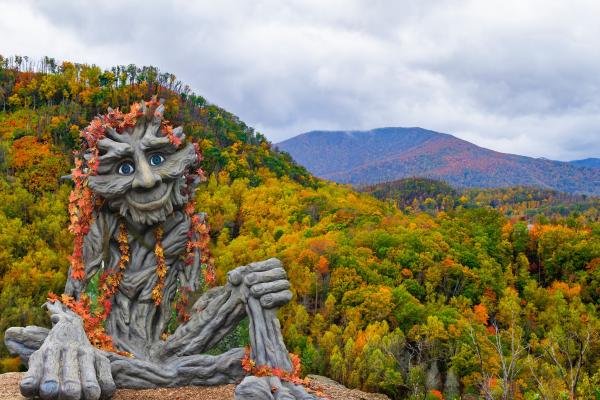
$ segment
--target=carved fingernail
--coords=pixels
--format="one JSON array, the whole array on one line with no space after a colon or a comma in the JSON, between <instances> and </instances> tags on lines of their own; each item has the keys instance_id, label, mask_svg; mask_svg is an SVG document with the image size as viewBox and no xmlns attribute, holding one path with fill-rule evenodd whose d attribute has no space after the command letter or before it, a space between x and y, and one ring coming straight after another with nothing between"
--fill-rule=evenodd
<instances>
[{"instance_id":1,"label":"carved fingernail","mask_svg":"<svg viewBox=\"0 0 600 400\"><path fill-rule=\"evenodd\" d=\"M69 381L65 381L67 382L64 382L61 388L61 399L79 399L81 394L81 388L79 382Z\"/></svg>"},{"instance_id":2,"label":"carved fingernail","mask_svg":"<svg viewBox=\"0 0 600 400\"><path fill-rule=\"evenodd\" d=\"M31 377L27 377L20 382L20 390L23 396L26 397L33 397L36 393L36 382L35 378Z\"/></svg>"},{"instance_id":3,"label":"carved fingernail","mask_svg":"<svg viewBox=\"0 0 600 400\"><path fill-rule=\"evenodd\" d=\"M58 393L59 386L57 381L53 380L48 380L50 381L45 381L40 387L40 396L43 398L56 396Z\"/></svg>"},{"instance_id":4,"label":"carved fingernail","mask_svg":"<svg viewBox=\"0 0 600 400\"><path fill-rule=\"evenodd\" d=\"M35 381L34 377L30 376L21 380L20 384L23 385L29 385Z\"/></svg>"},{"instance_id":5,"label":"carved fingernail","mask_svg":"<svg viewBox=\"0 0 600 400\"><path fill-rule=\"evenodd\" d=\"M97 383L95 382L85 382L84 387L85 400L89 399L91 400L95 399L99 399L101 395L101 390Z\"/></svg>"}]
</instances>

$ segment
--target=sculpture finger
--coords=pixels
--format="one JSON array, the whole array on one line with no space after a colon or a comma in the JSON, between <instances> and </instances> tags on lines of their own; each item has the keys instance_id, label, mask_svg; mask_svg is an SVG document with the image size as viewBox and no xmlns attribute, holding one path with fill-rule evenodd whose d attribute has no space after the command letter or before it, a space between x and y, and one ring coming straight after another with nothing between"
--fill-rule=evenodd
<instances>
[{"instance_id":1,"label":"sculpture finger","mask_svg":"<svg viewBox=\"0 0 600 400\"><path fill-rule=\"evenodd\" d=\"M59 390L59 381L58 377L60 365L60 349L53 347L49 347L44 350L43 372L39 390L39 395L43 400L54 399L57 397Z\"/></svg>"},{"instance_id":2,"label":"sculpture finger","mask_svg":"<svg viewBox=\"0 0 600 400\"><path fill-rule=\"evenodd\" d=\"M66 307L60 302L53 302L47 301L44 305L52 315L51 318L53 324L57 324L63 316L67 316L69 315L69 311L67 311Z\"/></svg>"},{"instance_id":3,"label":"sculpture finger","mask_svg":"<svg viewBox=\"0 0 600 400\"><path fill-rule=\"evenodd\" d=\"M29 367L27 372L25 378L21 380L20 385L20 391L24 397L33 397L38 395L38 390L41 377L43 373L43 363L44 355L43 350L37 350L30 356L29 363Z\"/></svg>"},{"instance_id":4,"label":"sculpture finger","mask_svg":"<svg viewBox=\"0 0 600 400\"><path fill-rule=\"evenodd\" d=\"M62 364L61 362L62 370L62 378L59 390L59 398L62 400L79 400L81 396L81 387L79 373L80 368L78 360L78 350L75 345L71 345L63 350Z\"/></svg>"},{"instance_id":5,"label":"sculpture finger","mask_svg":"<svg viewBox=\"0 0 600 400\"><path fill-rule=\"evenodd\" d=\"M283 280L279 280L271 282L263 283L259 283L254 285L250 287L250 293L255 297L259 297L264 295L268 293L274 293L286 290L290 288L290 284L288 280L284 279Z\"/></svg>"},{"instance_id":6,"label":"sculpture finger","mask_svg":"<svg viewBox=\"0 0 600 400\"><path fill-rule=\"evenodd\" d=\"M43 345L44 341L48 335L49 329L35 326L28 326L26 327L11 327L5 331L4 341L6 346L11 354L19 354L22 360L29 364L29 357Z\"/></svg>"},{"instance_id":7,"label":"sculpture finger","mask_svg":"<svg viewBox=\"0 0 600 400\"><path fill-rule=\"evenodd\" d=\"M111 371L111 365L109 360L103 355L99 353L95 353L95 361L97 377L97 380L101 390L101 398L106 399L112 397L116 390L116 386L113 379Z\"/></svg>"},{"instance_id":8,"label":"sculpture finger","mask_svg":"<svg viewBox=\"0 0 600 400\"><path fill-rule=\"evenodd\" d=\"M96 377L95 356L94 350L90 348L85 348L79 350L79 365L81 384L84 399L89 400L98 400L101 394L101 390Z\"/></svg>"},{"instance_id":9,"label":"sculpture finger","mask_svg":"<svg viewBox=\"0 0 600 400\"><path fill-rule=\"evenodd\" d=\"M276 268L267 271L257 272L251 272L244 278L244 282L249 286L259 283L270 282L283 279L286 279L287 276L285 270L282 268Z\"/></svg>"},{"instance_id":10,"label":"sculpture finger","mask_svg":"<svg viewBox=\"0 0 600 400\"><path fill-rule=\"evenodd\" d=\"M282 306L290 302L292 298L292 292L288 290L285 290L280 292L274 293L269 293L265 295L260 298L260 302L263 307L268 309Z\"/></svg>"},{"instance_id":11,"label":"sculpture finger","mask_svg":"<svg viewBox=\"0 0 600 400\"><path fill-rule=\"evenodd\" d=\"M248 268L253 272L258 272L265 271L277 268L282 268L283 266L280 260L276 258L272 258L267 260L259 262L249 263Z\"/></svg>"},{"instance_id":12,"label":"sculpture finger","mask_svg":"<svg viewBox=\"0 0 600 400\"><path fill-rule=\"evenodd\" d=\"M242 281L243 278L246 274L248 270L248 266L240 266L228 272L228 281L235 286L239 285Z\"/></svg>"}]
</instances>

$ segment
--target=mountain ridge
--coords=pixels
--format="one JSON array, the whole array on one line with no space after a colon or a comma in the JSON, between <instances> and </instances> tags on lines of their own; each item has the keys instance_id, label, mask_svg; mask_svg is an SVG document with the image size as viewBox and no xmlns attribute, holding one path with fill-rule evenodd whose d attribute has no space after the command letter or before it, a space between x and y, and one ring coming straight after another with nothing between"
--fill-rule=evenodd
<instances>
[{"instance_id":1,"label":"mountain ridge","mask_svg":"<svg viewBox=\"0 0 600 400\"><path fill-rule=\"evenodd\" d=\"M582 167L595 168L600 168L600 158L586 158L584 159L569 161L569 163L578 166Z\"/></svg>"},{"instance_id":2,"label":"mountain ridge","mask_svg":"<svg viewBox=\"0 0 600 400\"><path fill-rule=\"evenodd\" d=\"M363 131L310 131L276 144L277 148L290 154L295 160L317 176L341 183L360 184L371 184L415 176L444 180L457 187L505 187L519 185L530 185L572 193L600 195L600 170L567 162L534 158L508 153L504 153L481 147L452 135L417 127L403 128L387 127Z\"/></svg>"}]
</instances>

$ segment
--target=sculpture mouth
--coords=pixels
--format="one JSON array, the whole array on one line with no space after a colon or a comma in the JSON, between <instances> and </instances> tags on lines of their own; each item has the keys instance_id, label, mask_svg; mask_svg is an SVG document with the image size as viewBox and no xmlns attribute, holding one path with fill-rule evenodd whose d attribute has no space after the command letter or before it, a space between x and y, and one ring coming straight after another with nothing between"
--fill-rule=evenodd
<instances>
[{"instance_id":1,"label":"sculpture mouth","mask_svg":"<svg viewBox=\"0 0 600 400\"><path fill-rule=\"evenodd\" d=\"M132 206L141 211L152 211L161 208L166 203L169 198L171 193L172 183L166 184L162 183L155 189L151 191L142 193L142 192L131 191L126 194L127 201Z\"/></svg>"}]
</instances>

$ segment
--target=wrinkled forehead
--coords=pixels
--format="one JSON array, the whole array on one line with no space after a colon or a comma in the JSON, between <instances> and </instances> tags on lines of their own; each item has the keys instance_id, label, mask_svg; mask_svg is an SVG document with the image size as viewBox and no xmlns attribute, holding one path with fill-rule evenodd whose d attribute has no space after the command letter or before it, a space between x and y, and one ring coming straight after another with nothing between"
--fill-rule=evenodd
<instances>
[{"instance_id":1,"label":"wrinkled forehead","mask_svg":"<svg viewBox=\"0 0 600 400\"><path fill-rule=\"evenodd\" d=\"M120 158L128 156L132 156L137 152L144 152L161 151L167 153L174 153L176 150L175 146L171 143L167 137L139 136L124 133L118 142L110 138L104 138L97 142L97 146L100 151L100 161L105 160L107 161L112 158L116 157Z\"/></svg>"},{"instance_id":2,"label":"wrinkled forehead","mask_svg":"<svg viewBox=\"0 0 600 400\"><path fill-rule=\"evenodd\" d=\"M158 133L158 126L151 124L148 126L141 124L132 129L128 130L122 133L118 133L114 130L109 128L105 131L105 137L98 141L96 145L99 151L98 168L98 174L105 174L110 173L115 166L125 160L135 160L143 156L153 152L159 152L166 155L170 155L176 153L177 149L168 138Z\"/></svg>"}]
</instances>

